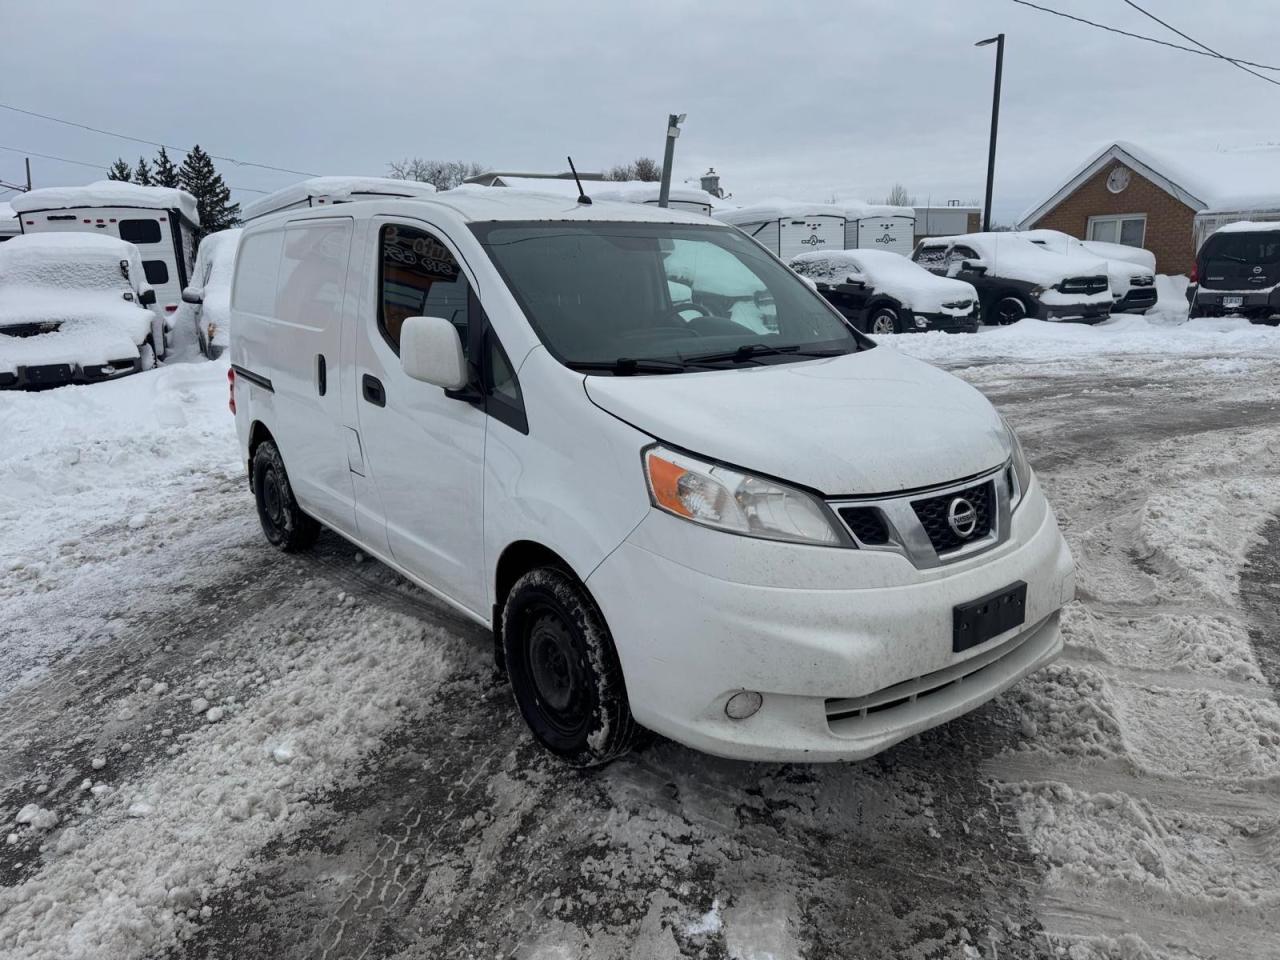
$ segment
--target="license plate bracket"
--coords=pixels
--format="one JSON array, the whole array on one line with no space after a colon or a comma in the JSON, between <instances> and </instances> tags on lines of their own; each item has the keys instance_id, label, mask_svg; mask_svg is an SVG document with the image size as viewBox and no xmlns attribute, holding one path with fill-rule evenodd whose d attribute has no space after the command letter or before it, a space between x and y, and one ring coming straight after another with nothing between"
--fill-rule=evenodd
<instances>
[{"instance_id":1,"label":"license plate bracket","mask_svg":"<svg viewBox=\"0 0 1280 960\"><path fill-rule=\"evenodd\" d=\"M972 601L956 605L953 609L953 652L960 652L980 644L1025 622L1027 584L1023 581L1017 581L1011 585Z\"/></svg>"},{"instance_id":2,"label":"license plate bracket","mask_svg":"<svg viewBox=\"0 0 1280 960\"><path fill-rule=\"evenodd\" d=\"M1223 296L1222 301L1222 306L1225 308L1234 308L1243 306L1244 299L1242 296Z\"/></svg>"}]
</instances>

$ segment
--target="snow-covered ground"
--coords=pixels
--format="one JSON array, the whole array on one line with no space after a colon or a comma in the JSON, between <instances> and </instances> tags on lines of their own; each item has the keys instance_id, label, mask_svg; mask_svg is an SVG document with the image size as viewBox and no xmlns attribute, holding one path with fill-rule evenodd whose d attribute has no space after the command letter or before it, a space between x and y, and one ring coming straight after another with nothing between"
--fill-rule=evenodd
<instances>
[{"instance_id":1,"label":"snow-covered ground","mask_svg":"<svg viewBox=\"0 0 1280 960\"><path fill-rule=\"evenodd\" d=\"M1271 590L1280 551L1280 331L1225 319L1178 324L1178 286L1164 280L1160 312L1088 328L1025 323L972 336L906 335L884 343L951 368L988 393L1019 430L1079 562L1080 601L1067 612L1065 657L985 708L861 764L816 767L729 763L659 741L604 770L581 775L548 761L530 743L504 685L491 675L489 638L332 535L311 554L282 558L261 539L226 407L225 363L176 363L113 383L0 398L0 838L0 958L507 957L1211 958L1280 956L1280 591Z\"/></svg>"}]
</instances>

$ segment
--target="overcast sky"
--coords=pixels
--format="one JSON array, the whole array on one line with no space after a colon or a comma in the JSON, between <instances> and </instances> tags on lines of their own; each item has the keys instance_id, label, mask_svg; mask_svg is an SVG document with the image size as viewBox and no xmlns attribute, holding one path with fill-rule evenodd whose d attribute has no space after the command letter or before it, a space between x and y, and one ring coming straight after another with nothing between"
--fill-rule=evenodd
<instances>
[{"instance_id":1,"label":"overcast sky","mask_svg":"<svg viewBox=\"0 0 1280 960\"><path fill-rule=\"evenodd\" d=\"M972 42L1001 31L1008 35L994 207L996 221L1012 220L1100 146L1118 138L1161 148L1232 146L1280 141L1280 90L1231 66L1078 25L1002 0L731 0L646 3L464 0L460 3L314 0L67 2L3 3L6 36L0 102L144 138L319 174L386 174L386 161L406 156L474 160L498 169L559 170L570 153L580 169L600 169L645 153L660 160L667 113L688 113L675 164L676 179L695 178L712 163L738 198L881 199L897 180L920 201L977 200L983 193L995 47L975 49ZM1261 62L1279 62L1274 0L1236 0L1219 6L1196 0L1141 0L1147 9L1224 54ZM153 149L0 109L0 146L102 164ZM1178 40L1119 0L1036 0L1040 3L1136 32ZM35 185L83 183L100 176L91 168L33 158ZM274 189L299 178L220 162L225 179L236 188ZM23 155L0 149L0 180L20 181Z\"/></svg>"}]
</instances>

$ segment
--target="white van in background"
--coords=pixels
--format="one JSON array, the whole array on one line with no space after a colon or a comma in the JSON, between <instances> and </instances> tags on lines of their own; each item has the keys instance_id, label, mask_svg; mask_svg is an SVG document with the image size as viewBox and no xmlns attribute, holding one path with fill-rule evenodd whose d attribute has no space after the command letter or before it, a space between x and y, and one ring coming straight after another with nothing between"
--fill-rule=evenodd
<instances>
[{"instance_id":1,"label":"white van in background","mask_svg":"<svg viewBox=\"0 0 1280 960\"><path fill-rule=\"evenodd\" d=\"M641 725L700 750L743 759L811 761L859 759L983 703L1060 653L1059 610L1074 592L1071 557L1015 435L981 394L951 374L876 344L856 331L802 279L737 230L698 215L641 204L577 202L508 190L474 189L417 199L368 201L256 219L241 234L231 297L231 405L263 532L285 551L309 547L323 523L494 633L496 650L528 726L544 747L574 765L600 764L629 750ZM731 305L768 301L771 323L754 327L733 319Z\"/></svg>"},{"instance_id":2,"label":"white van in background","mask_svg":"<svg viewBox=\"0 0 1280 960\"><path fill-rule=\"evenodd\" d=\"M437 191L434 186L425 182L373 177L327 176L307 179L244 204L241 211L243 223L277 213L293 210L327 206L360 200L381 197L413 198L432 195Z\"/></svg>"},{"instance_id":3,"label":"white van in background","mask_svg":"<svg viewBox=\"0 0 1280 960\"><path fill-rule=\"evenodd\" d=\"M10 202L19 217L22 233L88 232L115 237L135 245L139 249L146 278L158 298L153 308L170 326L181 301L181 291L187 286L194 255L194 235L200 224L195 198L185 191L173 188L143 186L119 181L102 181L81 187L56 187L36 189L16 196ZM162 354L163 346L157 343L157 352Z\"/></svg>"}]
</instances>

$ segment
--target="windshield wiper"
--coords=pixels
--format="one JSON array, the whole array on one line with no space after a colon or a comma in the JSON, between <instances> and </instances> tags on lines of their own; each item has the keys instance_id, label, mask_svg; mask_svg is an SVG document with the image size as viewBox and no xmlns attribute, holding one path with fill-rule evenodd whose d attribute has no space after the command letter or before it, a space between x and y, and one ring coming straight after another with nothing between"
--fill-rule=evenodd
<instances>
[{"instance_id":1,"label":"windshield wiper","mask_svg":"<svg viewBox=\"0 0 1280 960\"><path fill-rule=\"evenodd\" d=\"M606 372L616 376L628 376L638 374L672 374L685 372L687 367L684 363L652 359L650 360L623 357L612 361L571 361L565 364L572 370L586 372Z\"/></svg>"},{"instance_id":2,"label":"windshield wiper","mask_svg":"<svg viewBox=\"0 0 1280 960\"><path fill-rule=\"evenodd\" d=\"M756 358L761 356L794 353L800 351L797 345L777 346L756 342L741 345L732 351L720 353L693 356L686 358L687 362L694 363L716 363L727 362L742 363L751 362Z\"/></svg>"}]
</instances>

